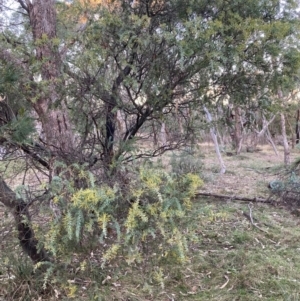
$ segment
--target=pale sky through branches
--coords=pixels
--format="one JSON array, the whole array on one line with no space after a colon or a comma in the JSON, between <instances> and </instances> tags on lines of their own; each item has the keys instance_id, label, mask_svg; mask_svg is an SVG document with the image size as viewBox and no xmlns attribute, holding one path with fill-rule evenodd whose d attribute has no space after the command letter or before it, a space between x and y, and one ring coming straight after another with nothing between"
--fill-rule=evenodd
<instances>
[{"instance_id":1,"label":"pale sky through branches","mask_svg":"<svg viewBox=\"0 0 300 301\"><path fill-rule=\"evenodd\" d=\"M0 1L0 30L2 31L6 29L9 26L15 24L11 24L11 18L13 14L14 13L18 11L18 9L19 5L17 1L13 0L8 0L4 1Z\"/></svg>"}]
</instances>

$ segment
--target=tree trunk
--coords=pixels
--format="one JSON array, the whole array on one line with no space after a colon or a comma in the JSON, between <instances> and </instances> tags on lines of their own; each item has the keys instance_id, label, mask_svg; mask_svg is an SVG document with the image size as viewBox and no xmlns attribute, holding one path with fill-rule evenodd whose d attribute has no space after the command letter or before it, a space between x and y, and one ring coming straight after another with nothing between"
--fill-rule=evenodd
<instances>
[{"instance_id":1,"label":"tree trunk","mask_svg":"<svg viewBox=\"0 0 300 301\"><path fill-rule=\"evenodd\" d=\"M267 140L269 141L272 146L273 149L277 157L279 155L275 144L273 141L271 134L268 128L267 127L266 134Z\"/></svg>"},{"instance_id":2,"label":"tree trunk","mask_svg":"<svg viewBox=\"0 0 300 301\"><path fill-rule=\"evenodd\" d=\"M300 138L300 109L297 109L296 122L296 144L299 144Z\"/></svg>"},{"instance_id":3,"label":"tree trunk","mask_svg":"<svg viewBox=\"0 0 300 301\"><path fill-rule=\"evenodd\" d=\"M35 237L34 232L30 224L30 218L28 210L27 205L22 199L18 199L16 195L6 184L4 180L0 177L0 201L8 208L12 211L15 220L16 226L18 233L18 237L21 246L24 252L31 258L34 263L45 261L50 261L45 251L42 247L38 246L38 242Z\"/></svg>"},{"instance_id":4,"label":"tree trunk","mask_svg":"<svg viewBox=\"0 0 300 301\"><path fill-rule=\"evenodd\" d=\"M238 106L236 106L235 109L235 144L236 154L240 154L242 145L242 143L243 135L242 137L243 128L241 116L241 108Z\"/></svg>"},{"instance_id":5,"label":"tree trunk","mask_svg":"<svg viewBox=\"0 0 300 301\"><path fill-rule=\"evenodd\" d=\"M177 121L179 128L180 134L182 135L184 134L184 130L183 126L182 119L180 116L178 108L179 106L179 101L176 101L175 106L176 121Z\"/></svg>"},{"instance_id":6,"label":"tree trunk","mask_svg":"<svg viewBox=\"0 0 300 301\"><path fill-rule=\"evenodd\" d=\"M215 131L215 128L212 126L210 129L210 133L213 141L214 143L216 153L219 161L220 167L220 173L223 174L226 172L226 167L222 158L217 138ZM207 118L208 123L211 123L212 122L212 118L210 113L206 107L204 106L203 108L206 115L206 120Z\"/></svg>"},{"instance_id":7,"label":"tree trunk","mask_svg":"<svg viewBox=\"0 0 300 301\"><path fill-rule=\"evenodd\" d=\"M25 1L20 0L18 1L28 13L35 47L36 60L41 64L41 73L39 74L44 83L47 83L47 88L41 91L37 88L35 92L36 100L31 103L37 113L42 125L45 141L52 158L49 170L52 171L54 161L58 158L68 162L70 153L74 156L73 133L65 103L59 103L59 97L57 91L60 76L61 64L58 48L55 44L56 34L56 15L55 0L41 0ZM34 235L34 232L30 225L30 218L27 205L24 201L17 198L15 193L8 187L4 181L0 177L0 201L13 212L18 232L18 238L23 249L30 257L34 262L38 262L48 260L46 253L42 248L39 252L38 243ZM55 169L54 173L59 172Z\"/></svg>"},{"instance_id":8,"label":"tree trunk","mask_svg":"<svg viewBox=\"0 0 300 301\"><path fill-rule=\"evenodd\" d=\"M57 46L55 46L56 32L56 12L54 0L36 0L31 3L26 0L33 37L36 47L36 58L41 64L41 79L48 84L48 89L37 95L37 100L33 105L41 121L46 140L45 142L48 146L54 156L59 155L66 157L74 152L73 141L73 133L66 106L63 102L59 103L59 97L57 91L60 74L61 62ZM59 104L61 108L57 108Z\"/></svg>"},{"instance_id":9,"label":"tree trunk","mask_svg":"<svg viewBox=\"0 0 300 301\"><path fill-rule=\"evenodd\" d=\"M157 129L156 129L154 120L152 120L152 124L151 124L153 135L153 144L155 148L156 146L157 148L158 144Z\"/></svg>"},{"instance_id":10,"label":"tree trunk","mask_svg":"<svg viewBox=\"0 0 300 301\"><path fill-rule=\"evenodd\" d=\"M290 157L290 151L288 142L286 134L285 119L285 117L283 113L280 114L281 120L281 128L283 140L284 152L284 163L286 166L290 165L291 162Z\"/></svg>"},{"instance_id":11,"label":"tree trunk","mask_svg":"<svg viewBox=\"0 0 300 301\"><path fill-rule=\"evenodd\" d=\"M217 126L215 129L216 130L216 134L217 138L219 138L221 149L224 149L225 147L224 136L222 135L221 134Z\"/></svg>"},{"instance_id":12,"label":"tree trunk","mask_svg":"<svg viewBox=\"0 0 300 301\"><path fill-rule=\"evenodd\" d=\"M122 116L121 110L118 110L116 114L116 121L117 125L116 128L118 135L117 137L119 141L120 140L121 140L123 135L125 134L126 130L126 119L125 121L123 114Z\"/></svg>"},{"instance_id":13,"label":"tree trunk","mask_svg":"<svg viewBox=\"0 0 300 301\"><path fill-rule=\"evenodd\" d=\"M289 119L289 117L288 115L286 119L285 117L285 120L287 123L289 127L291 134L291 144L293 150L296 144L296 136L292 126Z\"/></svg>"},{"instance_id":14,"label":"tree trunk","mask_svg":"<svg viewBox=\"0 0 300 301\"><path fill-rule=\"evenodd\" d=\"M263 137L263 135L269 131L268 129L269 125L273 122L276 116L277 115L273 115L271 119L268 122L265 117L266 116L262 116L263 120L263 126L261 130L260 131L256 130L255 129L256 136L252 145L253 149L256 149L257 147L258 142L261 137Z\"/></svg>"},{"instance_id":15,"label":"tree trunk","mask_svg":"<svg viewBox=\"0 0 300 301\"><path fill-rule=\"evenodd\" d=\"M161 127L160 133L161 143L162 146L166 146L167 144L167 136L165 122L162 122Z\"/></svg>"}]
</instances>

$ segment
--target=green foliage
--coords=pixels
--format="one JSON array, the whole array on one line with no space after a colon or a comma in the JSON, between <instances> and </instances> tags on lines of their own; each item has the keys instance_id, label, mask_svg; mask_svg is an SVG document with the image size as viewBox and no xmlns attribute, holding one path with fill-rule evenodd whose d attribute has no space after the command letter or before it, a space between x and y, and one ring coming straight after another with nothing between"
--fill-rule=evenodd
<instances>
[{"instance_id":1,"label":"green foliage","mask_svg":"<svg viewBox=\"0 0 300 301\"><path fill-rule=\"evenodd\" d=\"M33 119L27 116L22 116L19 118L14 120L9 124L7 129L6 129L10 134L11 132L11 137L12 141L16 142L21 143L27 142L30 138L31 135L35 132L35 128L34 124Z\"/></svg>"},{"instance_id":2,"label":"green foliage","mask_svg":"<svg viewBox=\"0 0 300 301\"><path fill-rule=\"evenodd\" d=\"M251 0L243 1L237 0L228 2L199 0L195 1L172 0L172 1L149 1L106 1L110 4L89 5L87 1L74 1L68 4L62 2L56 3L57 15L57 36L51 42L54 48L61 48L61 64L58 68L60 74L55 80L57 101L51 104L49 109L56 108L63 102L67 103L69 118L78 136L79 144L94 141L95 145L88 145L95 156L98 151L102 153L111 145L116 151L114 160L121 158L125 160L133 153L129 142L134 136L138 140L143 136L135 134L142 132L153 136L161 120L165 119L168 128L177 133L178 127L169 125L174 123L174 114L185 123L176 139L190 139L193 126L202 127L193 115L198 117L203 104L214 107L224 100L229 103L257 109L271 107L274 93L282 86L291 89L295 86L300 59L297 45L298 21L294 13L294 0L284 4L279 1ZM48 37L44 33L34 44L28 34L28 22L27 18L17 30L10 29L2 36L1 49L7 49L16 60L8 63L2 58L0 68L0 92L10 96L10 102L17 102L17 111L30 110L39 99L49 97L49 79L36 80L42 73L44 62L34 56L36 48L49 44ZM111 125L115 129L112 137L107 137L108 114L114 115L113 121L117 112L122 116L122 129L116 123ZM15 61L24 61L26 72L21 73L20 65ZM216 89L216 93L207 95L212 89ZM186 113L191 109L195 110L194 114ZM93 133L97 133L97 140L93 139ZM77 31L78 26L82 26L82 30ZM87 152L79 156L86 156Z\"/></svg>"},{"instance_id":3,"label":"green foliage","mask_svg":"<svg viewBox=\"0 0 300 301\"><path fill-rule=\"evenodd\" d=\"M15 69L13 65L10 65L5 68L0 68L0 94L5 94L8 89L6 88L11 87L12 87L12 85L16 83L19 77L18 75L19 75L16 69Z\"/></svg>"},{"instance_id":4,"label":"green foliage","mask_svg":"<svg viewBox=\"0 0 300 301\"><path fill-rule=\"evenodd\" d=\"M78 254L85 254L97 249L98 254L97 261L103 266L123 254L127 263L130 264L143 261L143 246L152 243L159 242L160 254L156 254L160 258L166 258L172 255L180 264L188 260L188 244L184 232L180 227L181 221L192 208L191 201L197 190L203 183L199 176L190 173L185 175L176 176L159 169L154 169L146 166L139 169L139 173L125 192L116 185L112 187L105 185L77 190L70 194L70 198L68 202L61 203L58 196L53 200L62 212L62 218L53 220L50 224L50 228L45 235L45 247L58 258ZM67 186L63 187L60 194L69 194L65 190Z\"/></svg>"},{"instance_id":5,"label":"green foliage","mask_svg":"<svg viewBox=\"0 0 300 301\"><path fill-rule=\"evenodd\" d=\"M262 232L251 225L242 212L247 212L248 206L235 201L225 205L224 202L197 199L193 204L193 210L189 211L183 219L187 237L191 233L195 233L196 238L192 243L189 254L190 260L181 265L169 257L158 261L154 260L154 251L159 253L159 244L154 247L154 240L148 246L147 263L133 264L128 267L123 257L101 269L96 260L97 252L84 256L78 253L74 254L75 259L71 264L67 263L59 265L52 263L44 266L48 271L42 274L38 272L45 264L41 265L33 271L31 263L21 256L15 254L15 245L10 242L3 245L7 255L1 252L0 276L1 280L0 295L6 300L79 300L100 300L104 301L128 299L138 301L155 300L164 301L166 294L176 300L204 301L208 300L225 301L238 299L255 301L259 298L264 301L275 300L298 300L299 285L300 255L298 250L300 230L297 226L299 219L282 208L256 203L253 208L253 217L260 227L267 232ZM47 284L43 290L45 279ZM220 218L226 214L226 219Z\"/></svg>"},{"instance_id":6,"label":"green foliage","mask_svg":"<svg viewBox=\"0 0 300 301\"><path fill-rule=\"evenodd\" d=\"M199 114L203 104L214 107L225 101L231 105L237 104L249 108L268 108L272 103L272 97L280 88L292 89L297 79L300 60L297 39L297 18L294 13L293 1L281 2L277 0L194 1L174 0L162 1L112 1L110 5L93 6L74 1L69 5L57 3L57 37L51 40L43 33L37 41L27 31L36 20L23 19L19 28L0 33L0 93L8 97L9 103L21 116L1 127L1 135L17 144L26 142L34 132L33 122L26 113L36 111L45 131L55 125L54 132L61 132L61 119L45 126L45 114L52 116L52 110L62 109L66 121L70 120L66 127L74 130L74 149L60 155L60 144L44 143L65 162L52 164L58 158L49 158L51 181L48 186L54 213L43 219L44 225L37 229L36 236L53 256L56 262L47 271L44 278L44 288L53 278L56 264L72 265L78 271L92 271L92 265L98 268L99 282L104 285L108 277L101 274L107 265L112 269L121 262L134 267L152 256L157 262L188 263L188 247L194 233L183 226L193 210L192 200L198 187L203 184L199 176L202 167L201 160L185 153L171 159L173 174L144 165L127 185L105 178L102 174L113 176L119 164L132 159L138 140L153 136L155 127L164 119L167 125L174 121L174 116L186 121L179 138L189 137L197 118L199 123ZM168 273L159 267L152 275L153 281L163 287ZM63 283L70 299L76 295L76 284L65 279ZM207 218L211 223L226 219L225 214L210 212ZM107 151L111 150L111 162L100 163ZM237 235L235 242L243 243L247 240ZM43 102L49 106L38 109L38 104ZM48 47L49 61L42 48ZM39 5L42 1L32 1L32 7ZM117 113L121 115L121 123L117 124ZM158 153L168 148L158 146ZM180 140L175 136L174 145ZM111 167L111 174L104 168ZM82 24L80 31L75 28ZM84 18L85 24L78 22Z\"/></svg>"},{"instance_id":7,"label":"green foliage","mask_svg":"<svg viewBox=\"0 0 300 301\"><path fill-rule=\"evenodd\" d=\"M299 201L298 201L300 194L300 180L299 159L297 159L291 167L283 172L280 177L269 182L269 186L271 193L274 197L284 201L290 203L290 205L294 205L299 206Z\"/></svg>"}]
</instances>

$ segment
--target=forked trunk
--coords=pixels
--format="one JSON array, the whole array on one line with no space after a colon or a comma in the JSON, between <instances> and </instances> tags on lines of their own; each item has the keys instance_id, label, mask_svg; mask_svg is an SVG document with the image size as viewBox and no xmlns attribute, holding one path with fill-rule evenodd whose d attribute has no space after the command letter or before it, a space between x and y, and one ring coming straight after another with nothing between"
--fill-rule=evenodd
<instances>
[{"instance_id":1,"label":"forked trunk","mask_svg":"<svg viewBox=\"0 0 300 301\"><path fill-rule=\"evenodd\" d=\"M257 149L257 145L259 141L259 139L263 137L266 133L267 137L267 138L270 142L271 136L269 139L268 134L268 129L269 125L273 122L276 116L277 115L273 115L271 119L268 122L266 119L264 115L262 117L262 121L263 125L261 131L255 130L255 137L253 143L252 142L252 147L254 150Z\"/></svg>"},{"instance_id":2,"label":"forked trunk","mask_svg":"<svg viewBox=\"0 0 300 301\"><path fill-rule=\"evenodd\" d=\"M270 143L271 144L274 151L277 157L279 155L275 144L273 140L270 132L268 128L267 127L266 135L267 139Z\"/></svg>"},{"instance_id":3,"label":"forked trunk","mask_svg":"<svg viewBox=\"0 0 300 301\"><path fill-rule=\"evenodd\" d=\"M221 154L218 142L215 128L212 126L210 129L211 138L212 138L215 148L216 153L219 161L220 167L220 173L223 174L226 172L226 167ZM212 118L210 113L206 107L204 105L204 108L203 108L206 115L206 120L207 118L208 123L211 123L212 122Z\"/></svg>"}]
</instances>

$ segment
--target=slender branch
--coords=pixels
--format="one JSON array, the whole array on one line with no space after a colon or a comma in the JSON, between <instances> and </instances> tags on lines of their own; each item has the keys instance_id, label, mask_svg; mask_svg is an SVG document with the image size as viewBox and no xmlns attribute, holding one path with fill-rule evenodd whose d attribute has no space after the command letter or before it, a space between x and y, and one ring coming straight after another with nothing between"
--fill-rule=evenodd
<instances>
[{"instance_id":1,"label":"slender branch","mask_svg":"<svg viewBox=\"0 0 300 301\"><path fill-rule=\"evenodd\" d=\"M151 152L147 153L142 153L135 155L130 155L126 157L125 157L123 161L128 163L138 159L151 158L158 157L162 155L164 153L168 151L177 150L186 143L186 140L182 140L177 142L176 143L163 146L160 147Z\"/></svg>"},{"instance_id":2,"label":"slender branch","mask_svg":"<svg viewBox=\"0 0 300 301\"><path fill-rule=\"evenodd\" d=\"M32 158L43 166L47 168L49 171L50 167L50 166L48 162L40 157L39 155L32 151L27 147L28 146L23 145L18 146L27 154L31 156Z\"/></svg>"},{"instance_id":3,"label":"slender branch","mask_svg":"<svg viewBox=\"0 0 300 301\"><path fill-rule=\"evenodd\" d=\"M28 154L30 157L43 166L49 170L50 168L50 166L48 162L44 159L39 156L35 151L37 151L37 148L33 146L34 150L31 150L30 147L24 144L20 144L11 142L5 138L4 137L0 137L0 144L5 144L9 146L16 147L24 151L24 153Z\"/></svg>"},{"instance_id":4,"label":"slender branch","mask_svg":"<svg viewBox=\"0 0 300 301\"><path fill-rule=\"evenodd\" d=\"M144 113L140 116L138 116L138 117L135 124L130 127L126 132L124 136L123 141L125 141L129 140L133 138L144 123L147 119L147 117L148 117L152 114L153 110L152 110L148 107Z\"/></svg>"},{"instance_id":5,"label":"slender branch","mask_svg":"<svg viewBox=\"0 0 300 301\"><path fill-rule=\"evenodd\" d=\"M27 5L25 4L23 0L17 0L17 1L21 6L21 7L29 13L29 9Z\"/></svg>"}]
</instances>

